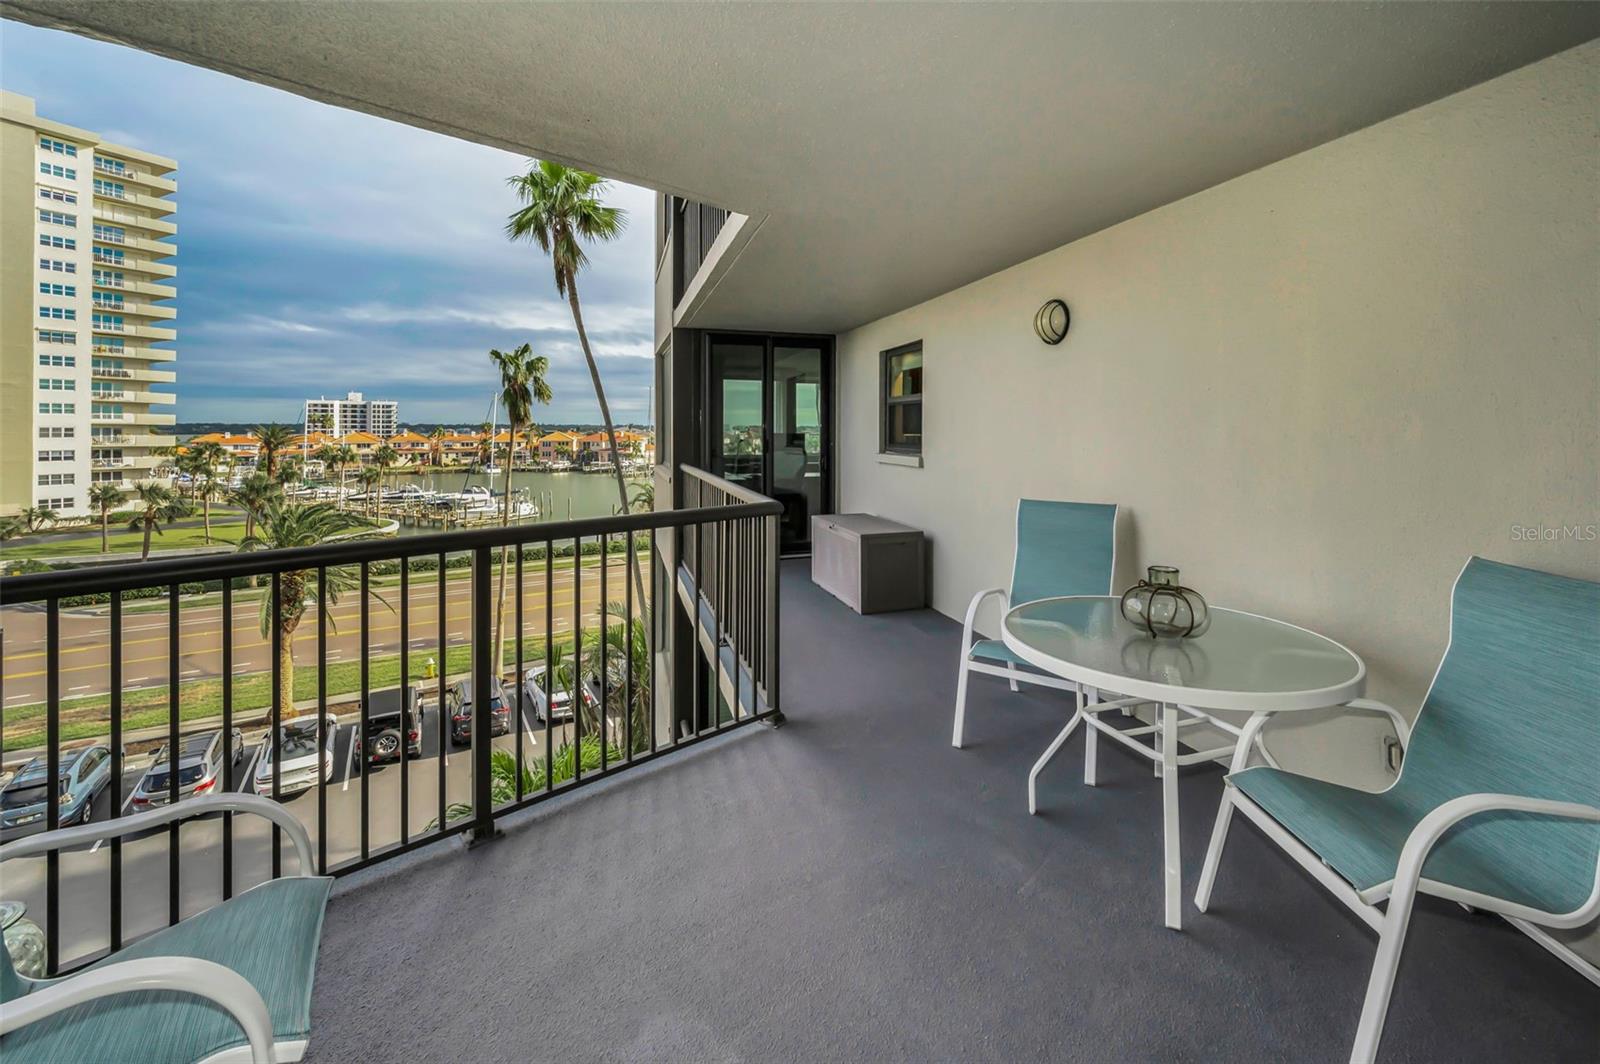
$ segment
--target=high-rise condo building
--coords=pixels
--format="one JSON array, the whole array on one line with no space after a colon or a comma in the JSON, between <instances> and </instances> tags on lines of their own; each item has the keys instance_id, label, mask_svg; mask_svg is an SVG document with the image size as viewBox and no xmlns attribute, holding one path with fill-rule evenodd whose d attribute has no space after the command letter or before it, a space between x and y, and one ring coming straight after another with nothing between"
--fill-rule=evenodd
<instances>
[{"instance_id":1,"label":"high-rise condo building","mask_svg":"<svg viewBox=\"0 0 1600 1064\"><path fill-rule=\"evenodd\" d=\"M385 438L396 434L398 426L398 405L396 401L366 400L361 392L349 392L344 399L330 399L323 397L306 400L304 418L307 431L320 431L342 436L352 432L363 432Z\"/></svg>"},{"instance_id":2,"label":"high-rise condo building","mask_svg":"<svg viewBox=\"0 0 1600 1064\"><path fill-rule=\"evenodd\" d=\"M172 371L176 288L174 203L176 160L104 141L99 134L38 116L33 98L0 93L0 380L0 514L40 505L68 518L90 514L89 488L100 481L127 489L152 479L167 460L154 451L171 443L176 374Z\"/></svg>"}]
</instances>

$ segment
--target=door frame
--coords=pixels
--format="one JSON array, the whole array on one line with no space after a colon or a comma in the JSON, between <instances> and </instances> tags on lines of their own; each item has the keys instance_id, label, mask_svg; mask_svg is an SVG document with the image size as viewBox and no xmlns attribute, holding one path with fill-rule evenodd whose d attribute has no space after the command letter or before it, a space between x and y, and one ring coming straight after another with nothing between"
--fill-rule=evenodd
<instances>
[{"instance_id":1,"label":"door frame","mask_svg":"<svg viewBox=\"0 0 1600 1064\"><path fill-rule=\"evenodd\" d=\"M770 494L773 474L773 447L772 408L774 384L774 349L779 346L815 347L820 349L822 378L820 419L822 436L821 456L822 494L819 513L833 512L836 496L835 427L834 423L836 374L835 339L833 335L722 329L702 331L699 348L699 382L700 436L698 448L708 469L714 464L711 457L719 444L721 425L712 425L712 346L719 341L762 346L762 434L761 493ZM810 554L809 540L803 546L784 547L785 556Z\"/></svg>"}]
</instances>

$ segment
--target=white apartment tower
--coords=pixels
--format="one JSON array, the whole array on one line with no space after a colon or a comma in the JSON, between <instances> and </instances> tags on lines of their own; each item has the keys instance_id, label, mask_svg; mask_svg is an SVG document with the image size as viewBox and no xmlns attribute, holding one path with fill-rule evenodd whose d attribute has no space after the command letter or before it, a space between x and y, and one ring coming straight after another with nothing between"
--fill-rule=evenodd
<instances>
[{"instance_id":1,"label":"white apartment tower","mask_svg":"<svg viewBox=\"0 0 1600 1064\"><path fill-rule=\"evenodd\" d=\"M173 328L176 267L168 262L175 254L175 160L104 141L99 134L37 116L32 98L3 92L0 101L0 379L0 514L44 506L67 518L92 513L87 494L94 483L110 482L125 490L152 479L167 460L154 452L172 441L171 435L156 432L174 424Z\"/></svg>"},{"instance_id":2,"label":"white apartment tower","mask_svg":"<svg viewBox=\"0 0 1600 1064\"><path fill-rule=\"evenodd\" d=\"M362 392L349 392L344 399L329 399L325 397L307 400L305 404L305 425L307 431L320 431L342 436L352 432L363 432L386 438L395 434L398 426L398 405L396 401L366 400Z\"/></svg>"}]
</instances>

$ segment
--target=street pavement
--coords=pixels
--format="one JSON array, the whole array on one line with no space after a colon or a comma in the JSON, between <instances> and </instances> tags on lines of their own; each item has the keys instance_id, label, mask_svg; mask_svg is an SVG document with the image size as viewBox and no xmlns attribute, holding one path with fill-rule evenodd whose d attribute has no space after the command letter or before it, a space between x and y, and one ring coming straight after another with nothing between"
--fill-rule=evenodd
<instances>
[{"instance_id":1,"label":"street pavement","mask_svg":"<svg viewBox=\"0 0 1600 1064\"><path fill-rule=\"evenodd\" d=\"M60 616L60 696L65 699L106 693L109 684L110 622L108 609L62 609ZM46 696L46 619L41 607L16 606L0 609L0 629L4 636L3 707L43 702ZM151 600L132 600L125 605L122 620L123 690L165 686L169 677L168 614L165 608L144 613ZM213 677L222 673L222 609L215 601L186 608L180 599L179 675L183 680ZM415 654L439 656L438 585L436 574L413 574L409 590L406 640ZM271 666L271 642L261 634L260 603L235 601L232 609L233 675L268 671ZM398 653L402 637L398 585L373 588L373 600L368 605L368 647L371 655ZM351 590L329 611L328 662L358 662L362 641L359 592ZM462 574L446 581L445 643L453 647L470 642L471 587ZM524 633L534 639L544 634L546 600L544 567L526 564L523 583ZM574 621L574 581L572 569L554 571L552 606L555 633L571 632ZM597 565L582 569L581 601L584 628L599 623L601 573ZM303 668L316 662L317 627L314 609L302 621L294 639L296 664ZM605 598L614 603L624 602L626 566L615 558L608 567ZM507 593L506 624L515 624L514 595Z\"/></svg>"}]
</instances>

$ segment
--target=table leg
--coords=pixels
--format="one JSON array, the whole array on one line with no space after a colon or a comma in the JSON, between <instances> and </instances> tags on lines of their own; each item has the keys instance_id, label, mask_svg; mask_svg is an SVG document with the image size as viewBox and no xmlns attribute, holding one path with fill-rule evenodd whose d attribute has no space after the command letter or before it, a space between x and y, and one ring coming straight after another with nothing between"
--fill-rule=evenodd
<instances>
[{"instance_id":1,"label":"table leg","mask_svg":"<svg viewBox=\"0 0 1600 1064\"><path fill-rule=\"evenodd\" d=\"M1248 766L1252 750L1260 740L1261 730L1269 718L1269 713L1257 712L1250 717L1241 730L1230 765L1230 772L1239 772ZM1265 758L1265 750L1263 746L1262 753Z\"/></svg>"},{"instance_id":2,"label":"table leg","mask_svg":"<svg viewBox=\"0 0 1600 1064\"><path fill-rule=\"evenodd\" d=\"M1164 859L1164 882L1165 924L1169 929L1182 929L1181 848L1179 830L1178 777L1176 757L1178 748L1177 729L1178 714L1175 705L1163 702L1160 709L1161 762Z\"/></svg>"},{"instance_id":3,"label":"table leg","mask_svg":"<svg viewBox=\"0 0 1600 1064\"><path fill-rule=\"evenodd\" d=\"M1040 773L1070 736L1083 717L1084 694L1081 689L1077 692L1075 711L1068 723L1047 748L1030 771L1028 779L1028 809L1031 816L1037 812L1036 781Z\"/></svg>"},{"instance_id":4,"label":"table leg","mask_svg":"<svg viewBox=\"0 0 1600 1064\"><path fill-rule=\"evenodd\" d=\"M1095 787L1097 780L1097 743L1098 731L1085 721L1084 784ZM1098 691L1093 688L1081 688L1080 696L1086 709L1089 704L1098 701Z\"/></svg>"}]
</instances>

